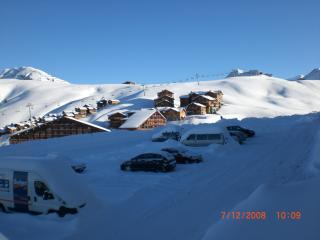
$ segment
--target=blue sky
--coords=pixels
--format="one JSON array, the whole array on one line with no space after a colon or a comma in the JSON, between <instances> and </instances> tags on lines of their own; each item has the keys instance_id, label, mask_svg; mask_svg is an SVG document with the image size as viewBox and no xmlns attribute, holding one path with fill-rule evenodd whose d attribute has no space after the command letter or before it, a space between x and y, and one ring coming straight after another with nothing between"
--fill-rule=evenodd
<instances>
[{"instance_id":1,"label":"blue sky","mask_svg":"<svg viewBox=\"0 0 320 240\"><path fill-rule=\"evenodd\" d=\"M139 0L92 1L54 0L31 0L25 1L11 0L1 2L0 27L0 68L19 66L31 66L39 68L53 75L74 83L115 83L131 80L142 83L176 81L189 78L196 73L203 75L224 73L234 68L257 69L283 77L287 77L309 72L312 68L320 67L320 0L291 1L227 0L200 0L196 1L180 0L143 1Z\"/></svg>"}]
</instances>

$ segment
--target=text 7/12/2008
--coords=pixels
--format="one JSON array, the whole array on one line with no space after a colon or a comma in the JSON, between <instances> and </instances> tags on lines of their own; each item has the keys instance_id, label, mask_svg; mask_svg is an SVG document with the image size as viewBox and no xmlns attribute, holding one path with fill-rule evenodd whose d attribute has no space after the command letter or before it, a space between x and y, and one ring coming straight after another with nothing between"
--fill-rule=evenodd
<instances>
[{"instance_id":1,"label":"text 7/12/2008","mask_svg":"<svg viewBox=\"0 0 320 240\"><path fill-rule=\"evenodd\" d=\"M220 214L220 218L223 220L266 220L267 218L267 212L265 211L221 211ZM301 211L278 211L273 214L273 216L278 220L300 220L302 216L302 215Z\"/></svg>"}]
</instances>

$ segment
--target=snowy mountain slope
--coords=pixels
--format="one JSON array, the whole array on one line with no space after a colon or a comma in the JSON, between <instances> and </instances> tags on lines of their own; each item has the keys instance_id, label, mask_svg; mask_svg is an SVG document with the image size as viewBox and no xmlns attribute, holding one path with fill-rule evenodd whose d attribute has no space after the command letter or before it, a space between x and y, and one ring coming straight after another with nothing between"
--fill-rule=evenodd
<instances>
[{"instance_id":1,"label":"snowy mountain slope","mask_svg":"<svg viewBox=\"0 0 320 240\"><path fill-rule=\"evenodd\" d=\"M19 67L17 68L7 68L1 71L0 72L0 79L12 79L27 80L44 81L53 82L68 83L67 82L58 78L54 77L43 71L32 67Z\"/></svg>"},{"instance_id":2,"label":"snowy mountain slope","mask_svg":"<svg viewBox=\"0 0 320 240\"><path fill-rule=\"evenodd\" d=\"M320 68L316 68L314 69L309 73L306 75L305 75L304 79L307 80L320 80Z\"/></svg>"},{"instance_id":3,"label":"snowy mountain slope","mask_svg":"<svg viewBox=\"0 0 320 240\"><path fill-rule=\"evenodd\" d=\"M282 228L279 222L269 222L257 223L253 221L241 224L235 221L225 222L228 226L215 227L220 221L220 212L234 209L255 211L264 210L271 216L276 209L288 207L297 208L305 214L305 222L285 223L280 233L293 240L301 239L301 235L307 228L309 240L320 239L319 231L315 231L314 225L305 226L308 222L317 223L320 210L319 204L313 204L318 198L313 198L320 186L318 181L310 178L319 176L319 164L315 164L314 153L318 138L320 117L319 113L315 114L267 118L244 118L239 124L256 130L256 136L240 146L231 141L227 145L192 148L203 155L205 161L200 164L178 165L176 171L168 174L137 172L123 172L118 168L121 162L147 149L159 149L168 145L173 146L179 144L173 141L161 143L153 143L149 140L155 131L134 131L116 130L112 132L37 141L0 148L0 156L19 155L45 155L53 152L68 156L77 161L87 163L88 169L82 176L95 194L94 199L78 214L61 219L55 215L35 216L20 214L0 214L0 232L10 239L128 239L155 240L169 239L201 240L206 235L209 240L211 235L230 240L234 238L223 238L223 233L230 237L235 230L244 237L239 239L257 240L257 236L271 236L278 239L271 230ZM225 120L220 123L226 125L236 120ZM287 188L287 184L294 184L291 190ZM314 167L310 176L310 163ZM295 181L304 181L296 186ZM314 214L309 215L311 208ZM276 186L268 188L260 186ZM19 229L12 227L19 225Z\"/></svg>"},{"instance_id":4,"label":"snowy mountain slope","mask_svg":"<svg viewBox=\"0 0 320 240\"><path fill-rule=\"evenodd\" d=\"M104 97L107 99L114 98L120 99L122 104L106 108L91 116L86 120L95 122L104 125L108 114L119 109L138 109L143 107L148 108L153 107L153 99L156 98L156 94L163 89L168 89L175 93L175 104L179 106L179 96L189 93L191 91L222 90L224 93L224 105L218 113L227 118L263 117L284 115L301 114L319 110L320 102L320 82L307 80L298 82L285 80L261 75L262 76L242 77L200 82L199 85L195 82L176 83L164 84L150 84L145 86L145 91L141 85L108 84L102 85L84 85L52 83L32 81L0 80L0 87L2 90L0 93L0 127L13 122L23 121L29 119L28 110L25 105L31 102L34 106L32 112L33 116L40 116L49 113L59 113L65 110L72 110L77 106L81 106L88 103L95 105L96 101Z\"/></svg>"}]
</instances>

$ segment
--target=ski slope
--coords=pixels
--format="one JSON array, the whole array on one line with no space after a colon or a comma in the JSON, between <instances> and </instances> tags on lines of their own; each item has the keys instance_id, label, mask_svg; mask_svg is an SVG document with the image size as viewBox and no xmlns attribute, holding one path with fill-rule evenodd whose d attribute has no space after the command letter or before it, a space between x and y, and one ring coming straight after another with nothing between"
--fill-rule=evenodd
<instances>
[{"instance_id":1,"label":"ski slope","mask_svg":"<svg viewBox=\"0 0 320 240\"><path fill-rule=\"evenodd\" d=\"M109 107L86 119L105 126L108 113L121 109L136 109L153 107L153 101L156 97L157 92L166 89L175 92L175 104L179 107L179 96L187 94L191 91L222 90L224 94L224 107L218 112L226 118L267 117L272 117L282 115L303 114L319 110L320 101L319 97L320 91L320 81L307 80L299 81L291 81L260 75L262 76L241 77L229 78L221 80L207 81L198 83L194 82L188 82L165 84L150 84L145 86L137 85L112 84L96 85L84 85L68 84L57 82L24 81L9 79L0 79L0 125L2 127L8 124L27 120L29 116L28 108L25 106L29 103L33 104L32 116L42 116L49 113L60 113L64 110L74 110L75 107L90 104L96 105L96 101L104 97L108 99L118 98L122 104L115 106Z\"/></svg>"}]
</instances>

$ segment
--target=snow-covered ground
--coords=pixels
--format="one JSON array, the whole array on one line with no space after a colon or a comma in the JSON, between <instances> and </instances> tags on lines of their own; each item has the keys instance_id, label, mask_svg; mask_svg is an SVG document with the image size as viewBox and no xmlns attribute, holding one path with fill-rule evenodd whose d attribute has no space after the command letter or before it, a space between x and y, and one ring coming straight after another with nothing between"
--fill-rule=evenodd
<instances>
[{"instance_id":1,"label":"snow-covered ground","mask_svg":"<svg viewBox=\"0 0 320 240\"><path fill-rule=\"evenodd\" d=\"M137 131L115 130L111 132L67 137L29 142L0 148L0 156L42 156L51 153L68 156L75 161L87 163L87 171L81 175L94 194L88 204L76 215L69 215L62 219L54 214L39 216L23 214L0 214L0 237L11 239L108 239L171 240L182 239L186 240L215 239L299 239L320 240L318 217L320 213L319 199L320 177L319 173L320 165L320 113L311 113L320 109L320 81L290 81L264 76L253 76L195 83L178 83L145 85L145 92L140 85L80 85L45 82L9 80L0 80L0 102L0 126L17 121L26 120L28 112L24 105L29 102L34 104L33 114L38 115L65 110L87 103L93 103L102 97L120 99L122 104L116 106L108 107L87 119L92 122L104 124L108 113L120 109L138 109L142 107L152 107L157 92L165 88L174 92L178 105L178 97L191 91L221 89L224 93L224 104L219 112L223 117L220 124L225 125L237 123L256 131L256 137L247 140L244 145L239 145L230 139L226 145L212 145L205 147L191 148L204 156L204 162L200 164L178 165L176 171L171 173L123 172L119 168L120 163L141 152L180 144L174 141L159 143L151 142L151 137L158 129L150 131ZM266 221L242 220L221 220L221 211L267 211ZM302 220L276 220L275 211L302 211ZM220 117L214 115L189 118L184 122L189 124L210 123L216 122Z\"/></svg>"}]
</instances>

